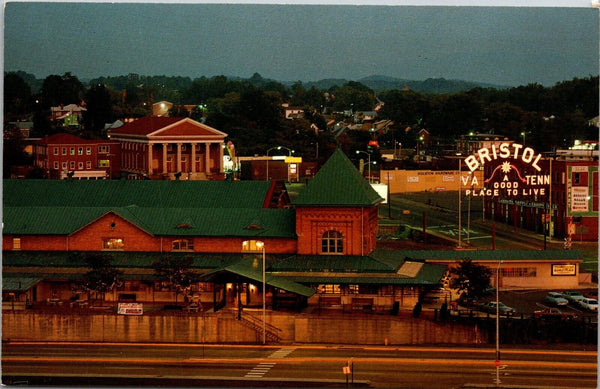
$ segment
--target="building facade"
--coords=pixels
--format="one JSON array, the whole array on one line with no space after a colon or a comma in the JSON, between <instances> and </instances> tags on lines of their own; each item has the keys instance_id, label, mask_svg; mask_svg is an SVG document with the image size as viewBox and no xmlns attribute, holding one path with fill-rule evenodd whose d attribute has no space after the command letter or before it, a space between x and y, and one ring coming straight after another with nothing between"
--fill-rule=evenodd
<instances>
[{"instance_id":1,"label":"building facade","mask_svg":"<svg viewBox=\"0 0 600 389\"><path fill-rule=\"evenodd\" d=\"M199 180L222 179L223 175L224 140L227 134L188 118L154 117L144 117L128 123L118 128L110 130L109 136L111 140L121 144L121 169L131 178Z\"/></svg>"},{"instance_id":2,"label":"building facade","mask_svg":"<svg viewBox=\"0 0 600 389\"><path fill-rule=\"evenodd\" d=\"M48 178L57 179L71 178L76 179L104 179L120 177L120 143L104 140L86 140L70 134L61 133L44 137L33 144L34 165L44 170Z\"/></svg>"}]
</instances>

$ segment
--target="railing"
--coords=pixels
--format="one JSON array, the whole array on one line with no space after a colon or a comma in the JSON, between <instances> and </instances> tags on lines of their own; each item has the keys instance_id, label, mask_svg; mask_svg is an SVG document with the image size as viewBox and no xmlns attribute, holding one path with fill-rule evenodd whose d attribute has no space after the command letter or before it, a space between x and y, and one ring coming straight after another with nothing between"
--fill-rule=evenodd
<instances>
[{"instance_id":1,"label":"railing","mask_svg":"<svg viewBox=\"0 0 600 389\"><path fill-rule=\"evenodd\" d=\"M262 319L257 318L246 312L239 318L242 325L255 331L257 335L262 336L263 327L263 323ZM273 343L280 343L281 339L278 333L282 330L268 323L264 323L265 335L266 340Z\"/></svg>"}]
</instances>

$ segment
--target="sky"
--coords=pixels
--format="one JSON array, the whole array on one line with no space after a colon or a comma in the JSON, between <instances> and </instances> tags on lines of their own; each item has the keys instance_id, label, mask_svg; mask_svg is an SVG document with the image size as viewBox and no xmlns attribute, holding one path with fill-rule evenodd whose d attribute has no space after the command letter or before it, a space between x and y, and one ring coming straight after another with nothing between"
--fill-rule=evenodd
<instances>
[{"instance_id":1,"label":"sky","mask_svg":"<svg viewBox=\"0 0 600 389\"><path fill-rule=\"evenodd\" d=\"M104 76L114 76L130 74L198 77L222 75L248 78L257 72L263 77L277 80L310 82L328 78L355 80L372 75L381 75L411 80L443 78L512 86L534 83L550 86L562 81L598 75L599 63L599 10L586 3L565 6L567 0L557 0L549 5L540 0L527 6L500 7L482 6L471 0L463 0L465 5L446 5L445 0L435 0L441 6L421 5L434 3L417 0L412 4L399 6L374 3L311 4L310 0L302 4L190 3L108 3L78 2L62 3L6 2L4 7L3 64L5 71L26 71L40 78L68 72L83 80Z\"/></svg>"}]
</instances>

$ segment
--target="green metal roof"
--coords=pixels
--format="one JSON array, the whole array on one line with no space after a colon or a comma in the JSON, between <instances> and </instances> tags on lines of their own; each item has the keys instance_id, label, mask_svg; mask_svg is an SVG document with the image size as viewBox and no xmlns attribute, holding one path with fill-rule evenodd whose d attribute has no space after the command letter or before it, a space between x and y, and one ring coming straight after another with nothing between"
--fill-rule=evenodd
<instances>
[{"instance_id":1,"label":"green metal roof","mask_svg":"<svg viewBox=\"0 0 600 389\"><path fill-rule=\"evenodd\" d=\"M3 212L4 234L15 235L70 235L102 216L111 212L130 222L149 234L161 236L215 236L296 238L294 209L244 208L154 208L130 206L128 207L4 207Z\"/></svg>"},{"instance_id":2,"label":"green metal roof","mask_svg":"<svg viewBox=\"0 0 600 389\"><path fill-rule=\"evenodd\" d=\"M332 155L306 187L297 197L293 202L294 205L307 206L373 206L379 203L383 200L358 171L351 162L340 149L336 149Z\"/></svg>"},{"instance_id":3,"label":"green metal roof","mask_svg":"<svg viewBox=\"0 0 600 389\"><path fill-rule=\"evenodd\" d=\"M271 183L266 181L202 181L154 180L3 180L3 207L128 207L126 206L173 208L262 208L267 196Z\"/></svg>"},{"instance_id":4,"label":"green metal roof","mask_svg":"<svg viewBox=\"0 0 600 389\"><path fill-rule=\"evenodd\" d=\"M19 275L2 274L2 291L27 291L44 279L41 277L31 277Z\"/></svg>"}]
</instances>

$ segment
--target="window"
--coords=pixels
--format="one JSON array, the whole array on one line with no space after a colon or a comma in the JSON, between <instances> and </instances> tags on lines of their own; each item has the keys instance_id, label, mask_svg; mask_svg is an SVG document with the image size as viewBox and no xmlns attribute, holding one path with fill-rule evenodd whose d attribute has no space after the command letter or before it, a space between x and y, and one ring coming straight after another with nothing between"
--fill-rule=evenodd
<instances>
[{"instance_id":1,"label":"window","mask_svg":"<svg viewBox=\"0 0 600 389\"><path fill-rule=\"evenodd\" d=\"M54 155L58 155L59 153L59 149L58 147L54 147Z\"/></svg>"},{"instance_id":2,"label":"window","mask_svg":"<svg viewBox=\"0 0 600 389\"><path fill-rule=\"evenodd\" d=\"M331 230L325 232L322 237L322 250L321 248L322 253L337 254L343 254L343 238L341 233L335 230Z\"/></svg>"},{"instance_id":3,"label":"window","mask_svg":"<svg viewBox=\"0 0 600 389\"><path fill-rule=\"evenodd\" d=\"M104 238L102 244L102 248L105 250L123 250L124 248L124 244L122 239L120 238Z\"/></svg>"},{"instance_id":4,"label":"window","mask_svg":"<svg viewBox=\"0 0 600 389\"><path fill-rule=\"evenodd\" d=\"M67 149L66 147L62 147L62 155L67 155Z\"/></svg>"},{"instance_id":5,"label":"window","mask_svg":"<svg viewBox=\"0 0 600 389\"><path fill-rule=\"evenodd\" d=\"M62 162L62 169L65 170L67 169L67 162Z\"/></svg>"},{"instance_id":6,"label":"window","mask_svg":"<svg viewBox=\"0 0 600 389\"><path fill-rule=\"evenodd\" d=\"M574 173L573 178L573 183L576 184L580 184L580 174L578 173Z\"/></svg>"},{"instance_id":7,"label":"window","mask_svg":"<svg viewBox=\"0 0 600 389\"><path fill-rule=\"evenodd\" d=\"M91 155L91 147L87 147L86 150L86 155Z\"/></svg>"},{"instance_id":8,"label":"window","mask_svg":"<svg viewBox=\"0 0 600 389\"><path fill-rule=\"evenodd\" d=\"M70 155L75 155L75 149L76 148L72 147L70 149Z\"/></svg>"},{"instance_id":9,"label":"window","mask_svg":"<svg viewBox=\"0 0 600 389\"><path fill-rule=\"evenodd\" d=\"M529 268L525 267L523 268L500 268L500 277L537 277L537 267ZM495 275L496 271L497 270L493 269L492 271Z\"/></svg>"},{"instance_id":10,"label":"window","mask_svg":"<svg viewBox=\"0 0 600 389\"><path fill-rule=\"evenodd\" d=\"M341 285L333 284L322 284L318 286L318 292L324 294L337 294L341 293L340 286Z\"/></svg>"},{"instance_id":11,"label":"window","mask_svg":"<svg viewBox=\"0 0 600 389\"><path fill-rule=\"evenodd\" d=\"M83 155L83 147L78 147L78 155Z\"/></svg>"},{"instance_id":12,"label":"window","mask_svg":"<svg viewBox=\"0 0 600 389\"><path fill-rule=\"evenodd\" d=\"M109 146L98 146L98 153L108 153L109 151Z\"/></svg>"},{"instance_id":13,"label":"window","mask_svg":"<svg viewBox=\"0 0 600 389\"><path fill-rule=\"evenodd\" d=\"M261 241L254 240L250 240L248 241L244 241L242 244L242 251L245 252L261 252L264 243Z\"/></svg>"},{"instance_id":14,"label":"window","mask_svg":"<svg viewBox=\"0 0 600 389\"><path fill-rule=\"evenodd\" d=\"M110 161L108 160L99 160L98 162L98 166L102 168L103 167L110 167Z\"/></svg>"},{"instance_id":15,"label":"window","mask_svg":"<svg viewBox=\"0 0 600 389\"><path fill-rule=\"evenodd\" d=\"M91 169L92 165L91 161L86 161L86 169Z\"/></svg>"},{"instance_id":16,"label":"window","mask_svg":"<svg viewBox=\"0 0 600 389\"><path fill-rule=\"evenodd\" d=\"M54 161L54 169L59 169L59 163L58 161Z\"/></svg>"},{"instance_id":17,"label":"window","mask_svg":"<svg viewBox=\"0 0 600 389\"><path fill-rule=\"evenodd\" d=\"M21 248L21 238L13 238L13 250L20 250Z\"/></svg>"},{"instance_id":18,"label":"window","mask_svg":"<svg viewBox=\"0 0 600 389\"><path fill-rule=\"evenodd\" d=\"M193 251L194 248L192 239L181 239L179 240L174 240L172 243L172 251Z\"/></svg>"},{"instance_id":19,"label":"window","mask_svg":"<svg viewBox=\"0 0 600 389\"><path fill-rule=\"evenodd\" d=\"M75 161L70 161L70 169L73 170L75 169Z\"/></svg>"},{"instance_id":20,"label":"window","mask_svg":"<svg viewBox=\"0 0 600 389\"><path fill-rule=\"evenodd\" d=\"M78 169L81 170L82 170L84 165L83 166L83 162L79 162L78 165Z\"/></svg>"}]
</instances>

